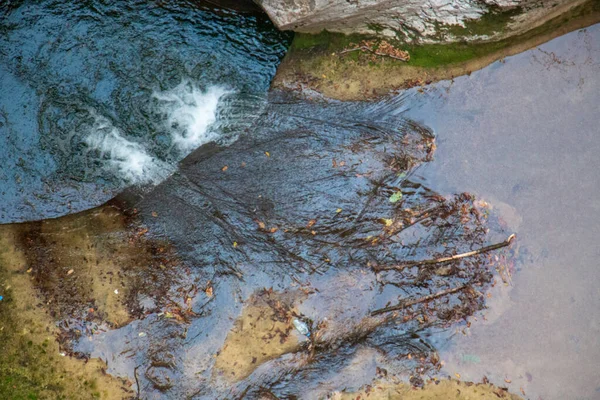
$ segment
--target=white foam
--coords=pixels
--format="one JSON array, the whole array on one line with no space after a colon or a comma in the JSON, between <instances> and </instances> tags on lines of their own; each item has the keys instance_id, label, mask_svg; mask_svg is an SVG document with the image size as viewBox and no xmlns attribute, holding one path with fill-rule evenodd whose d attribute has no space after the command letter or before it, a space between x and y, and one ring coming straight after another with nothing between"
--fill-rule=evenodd
<instances>
[{"instance_id":1,"label":"white foam","mask_svg":"<svg viewBox=\"0 0 600 400\"><path fill-rule=\"evenodd\" d=\"M144 146L138 143L130 141L123 137L118 129L112 125L110 121L106 118L93 113L95 121L91 128L91 132L84 140L89 147L100 151L103 162L120 178L130 183L137 184L146 184L150 183L157 184L163 180L173 172L173 167L148 154Z\"/></svg>"},{"instance_id":2,"label":"white foam","mask_svg":"<svg viewBox=\"0 0 600 400\"><path fill-rule=\"evenodd\" d=\"M167 114L167 122L173 143L182 155L186 155L203 144L218 139L219 135L216 129L210 129L217 120L217 114L219 102L223 96L231 92L222 87L213 86L204 91L188 81L184 81L176 87L168 91L162 92L156 92L152 95L161 102L161 109Z\"/></svg>"}]
</instances>

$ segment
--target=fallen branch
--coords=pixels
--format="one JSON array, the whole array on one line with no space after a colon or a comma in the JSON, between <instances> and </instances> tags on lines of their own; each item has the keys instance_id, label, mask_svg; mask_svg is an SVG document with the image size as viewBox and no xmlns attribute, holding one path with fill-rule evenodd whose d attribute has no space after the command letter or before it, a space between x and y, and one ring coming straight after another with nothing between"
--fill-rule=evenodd
<instances>
[{"instance_id":1,"label":"fallen branch","mask_svg":"<svg viewBox=\"0 0 600 400\"><path fill-rule=\"evenodd\" d=\"M393 270L401 270L410 266L416 266L429 265L443 263L473 256L508 246L515 237L515 234L511 234L505 241L495 244L483 247L479 249L468 252L446 257L416 261L390 266L375 266L371 267L376 271Z\"/></svg>"},{"instance_id":2,"label":"fallen branch","mask_svg":"<svg viewBox=\"0 0 600 400\"><path fill-rule=\"evenodd\" d=\"M393 306L377 309L371 312L371 317L376 315L393 311L400 310L413 305L429 301L434 299L440 297L460 291L466 289L469 285L464 285L462 286L445 290L416 299L408 301L402 301L398 304Z\"/></svg>"}]
</instances>

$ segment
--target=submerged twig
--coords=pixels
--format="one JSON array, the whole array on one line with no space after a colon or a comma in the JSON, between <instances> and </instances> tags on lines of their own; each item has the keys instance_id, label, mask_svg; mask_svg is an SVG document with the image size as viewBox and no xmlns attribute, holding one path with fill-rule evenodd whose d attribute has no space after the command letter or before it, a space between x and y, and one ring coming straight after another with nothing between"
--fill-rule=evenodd
<instances>
[{"instance_id":1,"label":"submerged twig","mask_svg":"<svg viewBox=\"0 0 600 400\"><path fill-rule=\"evenodd\" d=\"M137 373L137 371L140 366L139 365L134 368L134 375L136 383L137 389L137 394L136 399L140 399L140 387L138 378Z\"/></svg>"},{"instance_id":2,"label":"submerged twig","mask_svg":"<svg viewBox=\"0 0 600 400\"><path fill-rule=\"evenodd\" d=\"M508 246L515 237L515 234L511 234L505 241L495 244L483 247L479 249L468 252L446 257L416 261L390 266L375 266L371 267L376 271L393 270L401 270L410 266L417 266L437 264L456 260L473 256Z\"/></svg>"},{"instance_id":3,"label":"submerged twig","mask_svg":"<svg viewBox=\"0 0 600 400\"><path fill-rule=\"evenodd\" d=\"M375 310L371 312L371 316L373 316L384 313L399 310L417 304L429 301L434 299L440 297L453 293L466 289L470 285L465 285L445 290L432 294L416 299L408 301L402 301L396 305Z\"/></svg>"}]
</instances>

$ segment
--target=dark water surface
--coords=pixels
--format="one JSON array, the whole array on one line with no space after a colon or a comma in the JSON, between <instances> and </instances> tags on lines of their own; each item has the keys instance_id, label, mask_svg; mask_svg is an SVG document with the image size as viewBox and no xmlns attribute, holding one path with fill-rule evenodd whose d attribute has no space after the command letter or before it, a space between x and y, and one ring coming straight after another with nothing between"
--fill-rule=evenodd
<instances>
[{"instance_id":1,"label":"dark water surface","mask_svg":"<svg viewBox=\"0 0 600 400\"><path fill-rule=\"evenodd\" d=\"M290 36L276 31L266 16L210 9L194 3L182 1L75 1L4 2L0 9L0 186L0 223L55 217L99 205L128 185L156 183L173 172L175 163L199 145L214 139L228 140L242 132L260 111L264 96L279 60L285 52Z\"/></svg>"}]
</instances>

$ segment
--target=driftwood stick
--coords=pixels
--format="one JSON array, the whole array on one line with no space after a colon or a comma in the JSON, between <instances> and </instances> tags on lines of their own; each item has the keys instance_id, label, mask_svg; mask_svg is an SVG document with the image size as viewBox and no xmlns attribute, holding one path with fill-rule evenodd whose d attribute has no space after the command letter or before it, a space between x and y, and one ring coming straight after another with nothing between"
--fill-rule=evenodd
<instances>
[{"instance_id":1,"label":"driftwood stick","mask_svg":"<svg viewBox=\"0 0 600 400\"><path fill-rule=\"evenodd\" d=\"M371 312L371 317L376 315L393 311L400 310L413 305L429 301L434 299L440 297L453 293L466 289L469 285L465 285L445 290L422 297L414 300L402 301L396 305L375 310Z\"/></svg>"},{"instance_id":2,"label":"driftwood stick","mask_svg":"<svg viewBox=\"0 0 600 400\"><path fill-rule=\"evenodd\" d=\"M505 241L491 245L483 247L479 249L451 256L434 259L423 260L403 263L401 264L390 266L376 266L372 267L375 271L394 270L401 270L410 266L416 266L429 265L443 263L469 257L505 247L509 245L515 237L515 234L511 234Z\"/></svg>"}]
</instances>

